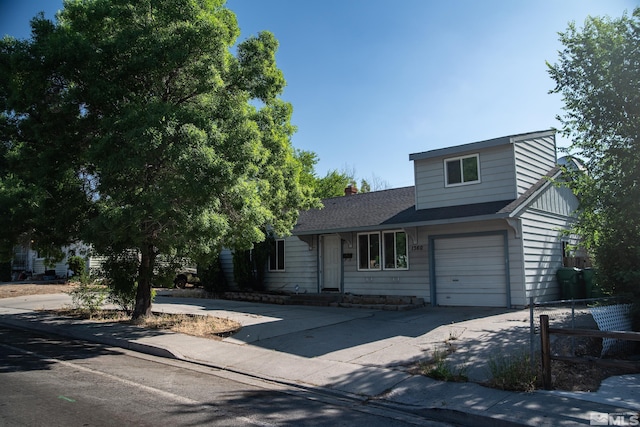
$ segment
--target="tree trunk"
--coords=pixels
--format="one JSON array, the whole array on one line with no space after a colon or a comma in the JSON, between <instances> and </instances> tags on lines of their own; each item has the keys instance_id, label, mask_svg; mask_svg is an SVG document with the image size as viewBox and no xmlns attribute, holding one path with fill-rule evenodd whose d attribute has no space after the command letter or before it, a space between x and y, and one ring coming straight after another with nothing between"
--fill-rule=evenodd
<instances>
[{"instance_id":1,"label":"tree trunk","mask_svg":"<svg viewBox=\"0 0 640 427\"><path fill-rule=\"evenodd\" d=\"M153 269L155 262L156 254L153 245L146 245L142 247L141 254L141 261L139 269L138 282L135 307L132 318L136 319L147 316L151 314L151 281L153 274Z\"/></svg>"}]
</instances>

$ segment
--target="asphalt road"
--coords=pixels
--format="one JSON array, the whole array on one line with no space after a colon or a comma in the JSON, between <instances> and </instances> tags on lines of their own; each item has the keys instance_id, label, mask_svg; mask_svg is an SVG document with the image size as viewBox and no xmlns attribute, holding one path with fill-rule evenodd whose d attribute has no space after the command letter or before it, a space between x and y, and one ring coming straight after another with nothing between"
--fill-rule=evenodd
<instances>
[{"instance_id":1,"label":"asphalt road","mask_svg":"<svg viewBox=\"0 0 640 427\"><path fill-rule=\"evenodd\" d=\"M183 362L158 358L100 345L37 333L0 328L0 425L7 426L232 426L378 426L443 425L406 412L306 389L266 382L241 375Z\"/></svg>"}]
</instances>

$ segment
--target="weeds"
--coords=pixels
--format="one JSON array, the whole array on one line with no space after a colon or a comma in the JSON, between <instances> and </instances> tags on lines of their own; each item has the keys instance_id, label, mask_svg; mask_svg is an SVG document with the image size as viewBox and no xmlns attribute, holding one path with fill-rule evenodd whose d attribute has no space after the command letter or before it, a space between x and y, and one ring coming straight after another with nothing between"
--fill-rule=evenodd
<instances>
[{"instance_id":1,"label":"weeds","mask_svg":"<svg viewBox=\"0 0 640 427\"><path fill-rule=\"evenodd\" d=\"M487 384L491 387L505 390L516 391L525 391L527 392L535 390L537 376L536 369L532 367L529 351L520 351L515 353L495 355L491 357L488 362L488 367L491 378Z\"/></svg>"},{"instance_id":2,"label":"weeds","mask_svg":"<svg viewBox=\"0 0 640 427\"><path fill-rule=\"evenodd\" d=\"M469 380L467 374L468 368L465 364L455 365L445 359L458 348L451 342L458 339L463 331L449 331L449 336L444 342L444 347L434 349L430 360L421 362L418 366L421 373L424 375L440 381L461 382L465 382Z\"/></svg>"},{"instance_id":3,"label":"weeds","mask_svg":"<svg viewBox=\"0 0 640 427\"><path fill-rule=\"evenodd\" d=\"M92 317L101 310L109 294L108 288L102 285L90 284L82 281L79 285L69 292L72 298L72 306L77 310L86 312L90 318Z\"/></svg>"},{"instance_id":4,"label":"weeds","mask_svg":"<svg viewBox=\"0 0 640 427\"><path fill-rule=\"evenodd\" d=\"M432 360L428 362L421 362L421 368L423 374L434 379L442 381L459 382L464 382L468 381L467 370L467 366L464 364L456 366L446 360L447 356L451 353L447 350L440 350L436 349L433 353Z\"/></svg>"}]
</instances>

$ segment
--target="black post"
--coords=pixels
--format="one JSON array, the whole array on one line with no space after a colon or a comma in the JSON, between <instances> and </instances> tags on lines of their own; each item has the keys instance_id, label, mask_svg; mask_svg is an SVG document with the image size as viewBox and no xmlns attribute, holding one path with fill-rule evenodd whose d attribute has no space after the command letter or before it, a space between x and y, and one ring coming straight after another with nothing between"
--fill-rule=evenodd
<instances>
[{"instance_id":1,"label":"black post","mask_svg":"<svg viewBox=\"0 0 640 427\"><path fill-rule=\"evenodd\" d=\"M549 319L548 315L541 315L540 318L541 346L542 372L544 389L551 390L551 364L550 351L549 328Z\"/></svg>"}]
</instances>

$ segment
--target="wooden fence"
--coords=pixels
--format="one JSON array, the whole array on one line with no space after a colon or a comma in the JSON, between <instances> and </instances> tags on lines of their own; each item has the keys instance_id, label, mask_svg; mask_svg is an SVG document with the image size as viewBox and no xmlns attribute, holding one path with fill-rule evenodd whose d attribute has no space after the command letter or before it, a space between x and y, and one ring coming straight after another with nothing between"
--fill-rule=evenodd
<instances>
[{"instance_id":1,"label":"wooden fence","mask_svg":"<svg viewBox=\"0 0 640 427\"><path fill-rule=\"evenodd\" d=\"M549 328L549 315L540 315L540 322L541 344L541 358L543 382L544 388L548 390L551 389L551 360L560 360L573 363L594 363L603 366L623 367L631 369L639 369L639 364L630 361L607 359L607 360L591 357L577 357L555 356L551 355L550 344L550 334L573 336L608 338L618 339L632 341L640 341L640 332L612 331L605 331L585 329Z\"/></svg>"},{"instance_id":2,"label":"wooden fence","mask_svg":"<svg viewBox=\"0 0 640 427\"><path fill-rule=\"evenodd\" d=\"M593 267L590 259L585 257L563 257L563 267L576 267L582 269L589 268Z\"/></svg>"}]
</instances>

